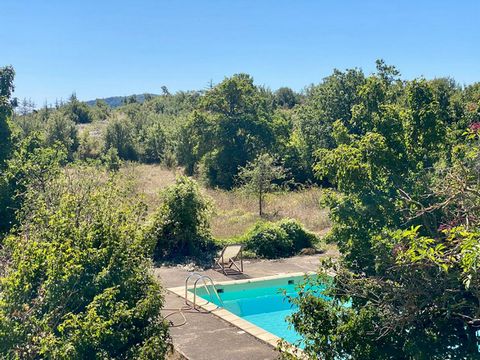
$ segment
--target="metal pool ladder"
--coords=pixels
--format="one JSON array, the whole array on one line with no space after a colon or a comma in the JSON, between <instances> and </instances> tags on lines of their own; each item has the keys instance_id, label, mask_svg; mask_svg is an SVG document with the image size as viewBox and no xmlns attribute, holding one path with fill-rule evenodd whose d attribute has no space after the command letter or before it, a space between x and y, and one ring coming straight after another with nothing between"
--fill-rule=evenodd
<instances>
[{"instance_id":1,"label":"metal pool ladder","mask_svg":"<svg viewBox=\"0 0 480 360\"><path fill-rule=\"evenodd\" d=\"M194 297L193 304L194 309L198 310L196 306L197 290L197 285L199 281L203 281L204 286L208 294L210 299L212 299L212 295L208 287L207 280L212 288L215 295L218 300L221 307L224 307L223 301L219 295L217 291L214 283L211 277L195 272L193 272L186 277L185 284L185 304L188 305L188 283L191 278L196 278L194 283L193 292Z\"/></svg>"}]
</instances>

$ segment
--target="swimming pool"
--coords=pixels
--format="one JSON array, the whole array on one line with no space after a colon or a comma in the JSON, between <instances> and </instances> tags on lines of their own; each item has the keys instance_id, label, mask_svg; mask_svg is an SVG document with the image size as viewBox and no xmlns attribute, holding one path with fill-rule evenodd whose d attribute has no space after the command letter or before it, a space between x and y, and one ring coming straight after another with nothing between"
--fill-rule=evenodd
<instances>
[{"instance_id":1,"label":"swimming pool","mask_svg":"<svg viewBox=\"0 0 480 360\"><path fill-rule=\"evenodd\" d=\"M223 306L224 309L246 321L259 327L274 335L291 343L297 343L301 338L286 320L287 316L291 315L296 310L296 306L288 301L285 294L291 297L297 297L297 287L306 280L305 275L287 276L289 275L271 278L261 279L254 279L246 281L239 281L232 283L217 284L216 287L223 304L214 296L210 297L206 289L202 287L197 289L197 295L204 299L213 303L218 306ZM319 285L315 285L315 290L322 290Z\"/></svg>"}]
</instances>

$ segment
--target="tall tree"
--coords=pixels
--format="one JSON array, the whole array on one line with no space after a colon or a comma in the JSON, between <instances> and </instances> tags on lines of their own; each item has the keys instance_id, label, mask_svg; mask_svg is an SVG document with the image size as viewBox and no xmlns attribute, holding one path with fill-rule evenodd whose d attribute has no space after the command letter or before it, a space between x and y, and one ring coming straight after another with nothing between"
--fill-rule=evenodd
<instances>
[{"instance_id":1,"label":"tall tree","mask_svg":"<svg viewBox=\"0 0 480 360\"><path fill-rule=\"evenodd\" d=\"M278 106L291 109L292 108L298 103L298 97L292 89L288 87L282 87L277 90L276 90L274 94L275 100L275 104Z\"/></svg>"},{"instance_id":2,"label":"tall tree","mask_svg":"<svg viewBox=\"0 0 480 360\"><path fill-rule=\"evenodd\" d=\"M75 123L89 123L93 120L92 118L92 114L88 106L84 103L78 100L74 92L70 97L69 101L67 105L64 110L66 115L70 117L71 120Z\"/></svg>"},{"instance_id":3,"label":"tall tree","mask_svg":"<svg viewBox=\"0 0 480 360\"><path fill-rule=\"evenodd\" d=\"M0 169L4 168L6 159L9 157L12 150L12 136L9 123L12 112L11 95L14 90L13 84L15 73L13 67L9 66L0 68L0 145Z\"/></svg>"},{"instance_id":4,"label":"tall tree","mask_svg":"<svg viewBox=\"0 0 480 360\"><path fill-rule=\"evenodd\" d=\"M193 113L190 123L186 126L191 129L187 130L191 135L190 140L194 140L190 147L198 150L192 168L201 160L203 174L210 185L231 188L234 184L234 178L237 174L239 167L254 159L261 152L272 147L274 136L271 123L272 109L265 93L253 84L253 80L248 74L237 74L223 81L207 92L200 102L200 110ZM210 129L206 132L198 132L195 125L200 122Z\"/></svg>"}]
</instances>

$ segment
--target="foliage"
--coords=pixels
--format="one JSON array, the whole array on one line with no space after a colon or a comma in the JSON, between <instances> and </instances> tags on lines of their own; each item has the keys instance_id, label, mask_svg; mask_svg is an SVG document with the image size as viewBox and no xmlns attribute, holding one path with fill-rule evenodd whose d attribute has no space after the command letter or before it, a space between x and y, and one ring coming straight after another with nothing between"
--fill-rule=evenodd
<instances>
[{"instance_id":1,"label":"foliage","mask_svg":"<svg viewBox=\"0 0 480 360\"><path fill-rule=\"evenodd\" d=\"M307 154L311 155L316 150L320 148L329 148L333 147L333 140L330 135L333 122L337 120L344 122L351 118L352 107L358 102L359 95L358 90L365 82L365 77L362 71L357 69L353 69L343 72L338 70L334 70L333 74L326 78L318 85L310 87L307 92L304 103L296 109L300 129L307 148Z\"/></svg>"},{"instance_id":2,"label":"foliage","mask_svg":"<svg viewBox=\"0 0 480 360\"><path fill-rule=\"evenodd\" d=\"M163 259L187 257L197 257L211 250L213 245L209 221L213 209L211 200L201 193L195 181L183 176L177 179L175 184L168 187L161 192L162 204L155 214L147 232L147 237L154 251L154 255L156 259Z\"/></svg>"},{"instance_id":3,"label":"foliage","mask_svg":"<svg viewBox=\"0 0 480 360\"><path fill-rule=\"evenodd\" d=\"M286 170L281 166L275 164L274 158L267 154L260 154L254 161L248 162L246 166L239 169L238 178L243 188L248 192L253 194L258 197L259 211L259 215L262 216L264 207L265 197L268 193L272 192L277 189L283 184L276 184L286 178Z\"/></svg>"},{"instance_id":4,"label":"foliage","mask_svg":"<svg viewBox=\"0 0 480 360\"><path fill-rule=\"evenodd\" d=\"M92 136L103 133L107 144L100 151L102 156L112 147L116 148L120 158L127 160L183 166L187 175L200 175L211 186L229 189L234 187L238 169L253 161L260 153L268 153L289 168L292 187L316 182L332 187L334 180L327 177L316 177L312 168L318 162L315 154L322 149L335 149L339 144L348 144L350 136L364 136L368 131L382 134L388 139L390 147L407 146L408 155L418 160L424 155L435 161L430 155L447 149L437 149L438 143L455 141L468 125L479 120L479 107L478 85L462 87L450 79L402 81L397 69L377 60L377 72L367 77L360 69L336 70L318 84L310 86L302 93L296 93L286 86L273 91L255 84L250 76L245 74L234 75L207 90L171 93L165 88L162 96L138 95L131 97L122 105L111 108L103 101L90 102L88 108L74 96L66 103L61 102L32 111L27 100L13 117L14 128L22 138L36 131L44 132L47 119L55 113L78 124L99 120L87 125ZM336 137L343 126L346 137ZM433 166L433 161L425 161L422 166ZM423 150L415 148L417 140ZM426 132L419 132L418 126Z\"/></svg>"},{"instance_id":5,"label":"foliage","mask_svg":"<svg viewBox=\"0 0 480 360\"><path fill-rule=\"evenodd\" d=\"M121 159L119 158L117 150L114 148L110 148L102 158L103 162L109 171L115 172L119 171L121 164Z\"/></svg>"},{"instance_id":6,"label":"foliage","mask_svg":"<svg viewBox=\"0 0 480 360\"><path fill-rule=\"evenodd\" d=\"M12 113L12 107L10 101L11 94L14 89L13 82L15 72L11 66L0 68L0 145L0 171L4 168L6 159L9 157L12 147L11 131L9 123L9 119Z\"/></svg>"},{"instance_id":7,"label":"foliage","mask_svg":"<svg viewBox=\"0 0 480 360\"><path fill-rule=\"evenodd\" d=\"M95 105L91 111L93 111L94 115L97 120L102 121L107 120L111 113L111 109L109 105L104 100L98 99L95 101Z\"/></svg>"},{"instance_id":8,"label":"foliage","mask_svg":"<svg viewBox=\"0 0 480 360\"><path fill-rule=\"evenodd\" d=\"M242 237L241 242L245 242L247 251L251 251L258 256L270 259L293 256L303 249L312 247L317 240L315 235L307 231L296 221L292 219L285 219L276 223L266 222L259 222Z\"/></svg>"},{"instance_id":9,"label":"foliage","mask_svg":"<svg viewBox=\"0 0 480 360\"><path fill-rule=\"evenodd\" d=\"M275 104L280 107L285 108L291 109L292 108L297 104L299 103L299 95L294 92L291 88L286 87L282 87L278 89L277 89L274 94L275 100Z\"/></svg>"},{"instance_id":10,"label":"foliage","mask_svg":"<svg viewBox=\"0 0 480 360\"><path fill-rule=\"evenodd\" d=\"M11 253L8 270L0 282L0 352L9 358L68 358L73 359L96 358L163 358L169 348L166 324L161 320L160 310L163 304L161 289L150 273L149 248L142 236L141 220L145 215L145 207L138 203L125 201L125 195L114 183L101 184L93 177L74 179L62 177L58 180L52 180L44 193L29 188L29 211L23 213L22 224L18 232L7 239L7 246Z\"/></svg>"},{"instance_id":11,"label":"foliage","mask_svg":"<svg viewBox=\"0 0 480 360\"><path fill-rule=\"evenodd\" d=\"M127 118L123 117L116 117L109 122L105 134L105 149L110 149L112 148L116 150L119 157L125 160L136 160L138 156L133 126Z\"/></svg>"},{"instance_id":12,"label":"foliage","mask_svg":"<svg viewBox=\"0 0 480 360\"><path fill-rule=\"evenodd\" d=\"M384 83L386 75L380 73L369 79L361 89L359 103L354 106L351 121L357 124L358 134L353 133L349 127L336 123L333 136L339 144L333 149L322 149L317 152L316 176L327 179L335 184L340 193L330 192L324 200L331 211L331 218L334 223L330 238L337 241L349 267L356 267L358 271L374 272L374 255L372 251L372 238L385 228L395 228L405 223L404 212L401 211L403 204L398 201L400 192L411 194L426 191L428 174L432 166L441 159L444 149L450 145L445 139L445 124L438 115L439 108L429 84L424 81L414 81L405 88L406 104L405 110L397 104L397 82Z\"/></svg>"},{"instance_id":13,"label":"foliage","mask_svg":"<svg viewBox=\"0 0 480 360\"><path fill-rule=\"evenodd\" d=\"M183 159L188 169L194 170L202 159L202 170L207 183L212 186L219 186L223 188L231 188L234 184L234 178L237 174L239 168L255 158L261 151L271 147L274 139L269 121L271 110L264 92L253 84L253 79L245 74L238 74L226 79L210 90L201 98L199 111L193 113L184 131L188 134L188 142L193 156Z\"/></svg>"},{"instance_id":14,"label":"foliage","mask_svg":"<svg viewBox=\"0 0 480 360\"><path fill-rule=\"evenodd\" d=\"M145 138L145 147L144 151L143 158L145 162L150 163L156 162L158 163L162 161L166 152L167 144L167 138L164 130L160 123L156 122L147 128Z\"/></svg>"},{"instance_id":15,"label":"foliage","mask_svg":"<svg viewBox=\"0 0 480 360\"><path fill-rule=\"evenodd\" d=\"M80 102L77 98L75 93L73 93L70 98L68 104L63 108L64 113L72 122L77 123L88 123L92 122L93 118L93 114L89 108L84 102Z\"/></svg>"},{"instance_id":16,"label":"foliage","mask_svg":"<svg viewBox=\"0 0 480 360\"><path fill-rule=\"evenodd\" d=\"M390 254L388 267L382 277L370 277L360 274L354 274L337 266L325 264L323 268L337 272L332 285L323 295L329 296L328 300L312 292L300 292L300 297L292 300L299 305L299 311L292 318L295 329L303 335L308 345L305 350L312 355L323 354L326 359L350 357L357 358L384 359L413 358L417 359L478 358L480 339L478 335L480 287L478 275L478 262L480 258L480 232L456 228L445 231L442 240L419 236L417 227L404 231L398 231L379 241L388 242ZM326 272L321 279L326 279ZM345 306L350 302L352 306Z\"/></svg>"},{"instance_id":17,"label":"foliage","mask_svg":"<svg viewBox=\"0 0 480 360\"><path fill-rule=\"evenodd\" d=\"M88 130L84 130L79 137L77 150L75 154L76 158L80 160L95 159L100 157L101 149L100 141L97 136L92 136Z\"/></svg>"},{"instance_id":18,"label":"foliage","mask_svg":"<svg viewBox=\"0 0 480 360\"><path fill-rule=\"evenodd\" d=\"M46 139L46 143L47 147L52 147L56 143L60 143L67 151L68 156L71 161L73 158L73 154L77 149L79 145L78 140L77 130L74 122L67 117L61 115L61 114L57 112L51 114L48 119L45 125Z\"/></svg>"},{"instance_id":19,"label":"foliage","mask_svg":"<svg viewBox=\"0 0 480 360\"><path fill-rule=\"evenodd\" d=\"M293 219L283 219L277 223L278 227L284 230L293 243L295 253L297 253L303 249L308 248L312 248L317 242L317 237L312 233L304 229L301 224L297 221Z\"/></svg>"},{"instance_id":20,"label":"foliage","mask_svg":"<svg viewBox=\"0 0 480 360\"><path fill-rule=\"evenodd\" d=\"M370 79L362 94L377 93L356 106L352 116L365 132L356 135L338 125L334 138L341 139L336 149L320 151L316 168L318 176L327 176L335 182L340 192L330 192L325 201L329 205L334 226L329 238L337 240L344 256L341 263L324 263L319 281L328 281L327 273L337 273L323 297L311 292L300 292L300 297L293 300L300 309L291 319L295 328L306 340L306 353L313 357L320 355L326 359L349 358L392 359L404 358L431 359L460 358L479 358L480 290L477 273L480 256L478 210L480 202L480 180L478 176L480 153L478 134L473 124L463 137L448 137L448 133L458 126L455 113L451 113L452 129L445 119L445 103L439 102L438 88L422 80L409 82L402 97L406 108L399 107L395 85L382 83L384 78L379 74L377 79ZM374 92L371 87L384 90Z\"/></svg>"},{"instance_id":21,"label":"foliage","mask_svg":"<svg viewBox=\"0 0 480 360\"><path fill-rule=\"evenodd\" d=\"M43 140L33 136L23 140L7 162L7 166L0 181L0 232L7 232L11 227L17 223L16 214L22 207L24 203L27 189L31 189L31 191L45 191L48 181L58 175L60 170L60 166L67 158L63 147L56 145L51 148L46 148L42 147Z\"/></svg>"},{"instance_id":22,"label":"foliage","mask_svg":"<svg viewBox=\"0 0 480 360\"><path fill-rule=\"evenodd\" d=\"M286 231L275 224L266 222L267 223L259 222L246 234L246 250L254 252L257 256L272 259L283 257L289 257L294 255L294 245L292 240L288 235Z\"/></svg>"}]
</instances>

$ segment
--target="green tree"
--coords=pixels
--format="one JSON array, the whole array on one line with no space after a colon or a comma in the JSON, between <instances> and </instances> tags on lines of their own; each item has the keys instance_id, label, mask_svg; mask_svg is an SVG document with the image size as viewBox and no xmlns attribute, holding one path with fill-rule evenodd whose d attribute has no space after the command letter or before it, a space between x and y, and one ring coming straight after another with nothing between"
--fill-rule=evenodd
<instances>
[{"instance_id":1,"label":"green tree","mask_svg":"<svg viewBox=\"0 0 480 360\"><path fill-rule=\"evenodd\" d=\"M190 134L188 147L193 149L195 156L189 159L192 163L186 165L193 170L200 161L204 177L209 185L230 188L234 185L234 179L240 166L245 166L247 162L252 160L261 152L272 147L274 142L274 137L270 121L273 110L267 94L253 84L253 80L248 74L237 74L223 81L207 92L200 100L200 109L193 113L186 132ZM200 131L195 128L200 122L207 131Z\"/></svg>"},{"instance_id":2,"label":"green tree","mask_svg":"<svg viewBox=\"0 0 480 360\"><path fill-rule=\"evenodd\" d=\"M397 228L406 222L397 200L400 190L410 193L424 191L426 185L422 178L428 176L429 169L447 153L450 145L444 138L446 125L438 113L438 103L432 94L430 83L422 81L413 81L407 84L401 97L397 93L397 82L385 83L386 75L375 74L368 78L365 84L359 88L359 101L353 106L351 123L355 124L355 128L336 122L331 136L339 145L333 149L322 149L316 153L318 161L314 168L318 177L332 181L340 192L327 192L326 203L331 210L330 215L334 223L330 236L337 241L349 267L356 266L358 271L375 272L374 260L375 256L371 250L373 237L385 228ZM426 231L434 225L424 223ZM400 98L405 99L404 105L398 102Z\"/></svg>"},{"instance_id":3,"label":"green tree","mask_svg":"<svg viewBox=\"0 0 480 360\"><path fill-rule=\"evenodd\" d=\"M76 151L75 155L79 160L95 159L99 157L101 149L100 141L97 136L91 135L88 130L84 130L79 136L77 153Z\"/></svg>"},{"instance_id":4,"label":"green tree","mask_svg":"<svg viewBox=\"0 0 480 360\"><path fill-rule=\"evenodd\" d=\"M314 163L311 155L316 150L320 148L332 148L334 145L331 136L331 126L336 120L340 120L345 124L351 119L353 106L359 102L359 94L358 90L365 82L365 77L362 71L357 69L351 69L344 72L338 70L334 70L333 74L327 77L318 85L310 87L307 91L304 103L296 109L300 130L307 147L307 152L310 156L310 164Z\"/></svg>"},{"instance_id":5,"label":"green tree","mask_svg":"<svg viewBox=\"0 0 480 360\"><path fill-rule=\"evenodd\" d=\"M187 175L193 175L197 170L198 165L203 156L213 149L214 144L215 128L215 123L211 117L204 112L197 111L193 111L189 117L186 124L181 129L179 135L179 144L177 148L179 163L185 166L185 171Z\"/></svg>"},{"instance_id":6,"label":"green tree","mask_svg":"<svg viewBox=\"0 0 480 360\"><path fill-rule=\"evenodd\" d=\"M275 100L275 104L280 107L285 108L291 109L292 108L299 102L297 94L290 88L286 87L282 87L277 90L276 90L274 94Z\"/></svg>"},{"instance_id":7,"label":"green tree","mask_svg":"<svg viewBox=\"0 0 480 360\"><path fill-rule=\"evenodd\" d=\"M104 155L102 159L104 163L109 171L115 172L119 171L121 164L121 159L119 158L117 150L114 148L109 148L107 152Z\"/></svg>"},{"instance_id":8,"label":"green tree","mask_svg":"<svg viewBox=\"0 0 480 360\"><path fill-rule=\"evenodd\" d=\"M146 129L146 133L144 141L144 149L143 160L148 163L158 163L162 161L167 147L167 137L165 132L162 126L159 122L155 122Z\"/></svg>"},{"instance_id":9,"label":"green tree","mask_svg":"<svg viewBox=\"0 0 480 360\"><path fill-rule=\"evenodd\" d=\"M323 264L318 282L329 285L327 290L300 292L300 297L292 300L300 309L291 319L295 328L304 337L306 353L314 358L320 354L323 358L414 359L478 358L479 339L476 325L479 318L479 285L476 270L479 257L478 188L478 161L479 157L478 128L473 125L468 132L468 137L455 138L455 130L464 120L456 116L446 117L446 111L455 101L456 92L439 92L437 84L422 79L400 83L394 70L380 62L378 73L368 77L358 91L358 102L352 107L351 120L333 122L334 149L321 149L316 155L318 159L315 169L317 176L329 178L338 191L328 191L324 201L329 206L333 227L327 238L337 242L342 253L341 262ZM337 274L333 279L327 275L333 270Z\"/></svg>"},{"instance_id":10,"label":"green tree","mask_svg":"<svg viewBox=\"0 0 480 360\"><path fill-rule=\"evenodd\" d=\"M115 148L119 157L125 160L137 160L137 152L135 134L133 125L128 118L117 116L109 121L105 134L105 149Z\"/></svg>"},{"instance_id":11,"label":"green tree","mask_svg":"<svg viewBox=\"0 0 480 360\"><path fill-rule=\"evenodd\" d=\"M93 118L92 113L88 106L84 103L78 100L75 93L73 93L70 98L68 103L63 109L66 115L75 123L88 123L92 122Z\"/></svg>"},{"instance_id":12,"label":"green tree","mask_svg":"<svg viewBox=\"0 0 480 360\"><path fill-rule=\"evenodd\" d=\"M111 113L111 109L109 105L103 100L98 98L95 102L94 112L98 120L102 121L106 120L109 117Z\"/></svg>"},{"instance_id":13,"label":"green tree","mask_svg":"<svg viewBox=\"0 0 480 360\"><path fill-rule=\"evenodd\" d=\"M0 171L4 168L6 159L8 159L12 150L12 144L11 131L9 123L9 120L12 114L12 107L10 101L11 95L14 89L13 82L15 74L13 67L9 66L0 68L0 145Z\"/></svg>"},{"instance_id":14,"label":"green tree","mask_svg":"<svg viewBox=\"0 0 480 360\"><path fill-rule=\"evenodd\" d=\"M278 184L286 179L286 170L280 165L278 165L274 158L268 154L260 154L254 161L250 162L244 167L240 168L238 175L238 178L242 186L246 191L255 195L258 199L259 216L264 216L264 209L265 197L270 193L278 189L283 184Z\"/></svg>"},{"instance_id":15,"label":"green tree","mask_svg":"<svg viewBox=\"0 0 480 360\"><path fill-rule=\"evenodd\" d=\"M56 142L61 143L67 151L68 157L71 161L73 158L73 154L77 149L79 145L79 142L77 133L77 129L74 122L60 112L54 111L49 117L45 125L46 141L46 145L49 147L53 146Z\"/></svg>"}]
</instances>

